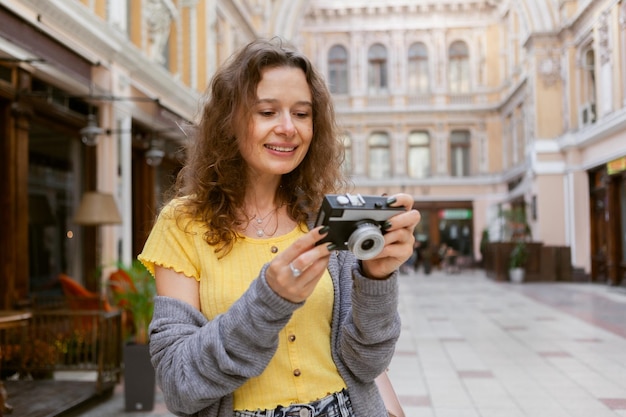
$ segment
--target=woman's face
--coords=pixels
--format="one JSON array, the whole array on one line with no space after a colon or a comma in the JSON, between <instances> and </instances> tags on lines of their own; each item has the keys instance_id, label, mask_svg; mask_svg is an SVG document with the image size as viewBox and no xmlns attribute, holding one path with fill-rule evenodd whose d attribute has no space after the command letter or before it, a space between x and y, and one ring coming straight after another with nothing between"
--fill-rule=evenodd
<instances>
[{"instance_id":1,"label":"woman's face","mask_svg":"<svg viewBox=\"0 0 626 417\"><path fill-rule=\"evenodd\" d=\"M293 171L303 160L309 148L313 133L312 95L303 71L298 68L288 67L266 68L262 73L262 77L257 87L257 100L252 110L251 122L247 135L239 139L239 149L248 166L252 178L270 175L279 176Z\"/></svg>"}]
</instances>

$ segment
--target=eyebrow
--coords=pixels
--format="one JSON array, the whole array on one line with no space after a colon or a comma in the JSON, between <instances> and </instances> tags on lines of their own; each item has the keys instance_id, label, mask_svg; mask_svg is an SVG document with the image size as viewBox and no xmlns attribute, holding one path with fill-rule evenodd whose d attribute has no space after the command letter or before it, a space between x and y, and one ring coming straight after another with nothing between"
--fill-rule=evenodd
<instances>
[{"instance_id":1,"label":"eyebrow","mask_svg":"<svg viewBox=\"0 0 626 417\"><path fill-rule=\"evenodd\" d=\"M271 99L267 98L269 99L259 99L254 103L257 104L261 104L266 103L275 104L279 102L279 100L277 99ZM302 100L295 103L297 105L305 105L311 107L313 107L312 102L307 100Z\"/></svg>"}]
</instances>

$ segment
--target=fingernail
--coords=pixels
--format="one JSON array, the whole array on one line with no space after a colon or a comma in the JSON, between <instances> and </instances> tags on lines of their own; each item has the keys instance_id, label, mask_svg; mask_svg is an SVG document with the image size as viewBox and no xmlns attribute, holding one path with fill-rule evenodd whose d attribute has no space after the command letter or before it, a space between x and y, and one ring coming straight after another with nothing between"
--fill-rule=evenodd
<instances>
[{"instance_id":1,"label":"fingernail","mask_svg":"<svg viewBox=\"0 0 626 417\"><path fill-rule=\"evenodd\" d=\"M387 221L385 221L382 226L382 229L385 230L389 229L391 226L391 222Z\"/></svg>"},{"instance_id":2,"label":"fingernail","mask_svg":"<svg viewBox=\"0 0 626 417\"><path fill-rule=\"evenodd\" d=\"M386 200L387 204L392 204L396 202L397 201L396 197L392 196L393 197L390 197Z\"/></svg>"},{"instance_id":3,"label":"fingernail","mask_svg":"<svg viewBox=\"0 0 626 417\"><path fill-rule=\"evenodd\" d=\"M329 232L330 228L329 226L324 226L319 230L319 234L322 235L327 234Z\"/></svg>"},{"instance_id":4,"label":"fingernail","mask_svg":"<svg viewBox=\"0 0 626 417\"><path fill-rule=\"evenodd\" d=\"M333 243L329 243L331 244L327 245L327 249L329 252L335 250L337 247L337 245Z\"/></svg>"}]
</instances>

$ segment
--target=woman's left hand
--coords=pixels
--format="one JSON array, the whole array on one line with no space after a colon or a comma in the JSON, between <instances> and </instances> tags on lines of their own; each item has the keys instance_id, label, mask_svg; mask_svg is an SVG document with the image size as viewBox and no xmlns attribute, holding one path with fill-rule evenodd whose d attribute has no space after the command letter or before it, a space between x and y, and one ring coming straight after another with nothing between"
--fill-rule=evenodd
<instances>
[{"instance_id":1,"label":"woman's left hand","mask_svg":"<svg viewBox=\"0 0 626 417\"><path fill-rule=\"evenodd\" d=\"M368 278L377 279L386 279L407 260L412 255L414 246L415 238L413 232L421 217L420 213L413 208L413 198L407 194L401 193L390 197L396 199L395 203L389 204L394 207L404 206L407 211L396 215L389 219L390 227L386 228L384 236L385 245L381 253L371 259L362 261L363 274Z\"/></svg>"}]
</instances>

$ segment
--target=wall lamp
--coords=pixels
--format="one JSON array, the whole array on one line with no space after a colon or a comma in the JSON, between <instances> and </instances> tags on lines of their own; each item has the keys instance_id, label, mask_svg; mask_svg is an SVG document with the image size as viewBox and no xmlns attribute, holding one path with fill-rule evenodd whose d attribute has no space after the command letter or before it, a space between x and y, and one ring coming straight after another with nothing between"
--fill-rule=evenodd
<instances>
[{"instance_id":1,"label":"wall lamp","mask_svg":"<svg viewBox=\"0 0 626 417\"><path fill-rule=\"evenodd\" d=\"M88 146L96 146L99 140L99 136L105 134L110 134L112 131L103 129L97 123L96 117L92 112L88 116L87 125L79 131L83 143ZM93 95L88 96L68 96L72 98L81 98L98 101L126 101L149 102L159 104L159 98L139 97L128 97L104 95L97 96Z\"/></svg>"},{"instance_id":2,"label":"wall lamp","mask_svg":"<svg viewBox=\"0 0 626 417\"><path fill-rule=\"evenodd\" d=\"M151 135L148 145L148 149L145 153L145 159L147 164L152 167L156 167L160 165L162 161L166 154L165 149L165 141L157 136Z\"/></svg>"},{"instance_id":3,"label":"wall lamp","mask_svg":"<svg viewBox=\"0 0 626 417\"><path fill-rule=\"evenodd\" d=\"M95 114L89 114L87 125L80 130L81 140L87 146L96 146L99 141L99 137L104 134L108 135L114 133L115 131L108 129L104 129L98 126ZM149 166L156 167L161 164L166 154L164 147L164 141L161 139L151 139L147 145L148 150L145 153L145 158L146 162Z\"/></svg>"},{"instance_id":4,"label":"wall lamp","mask_svg":"<svg viewBox=\"0 0 626 417\"><path fill-rule=\"evenodd\" d=\"M174 130L180 130L185 136L189 136L187 130L195 129L194 125L187 121L179 121L171 118L172 117L178 118L174 112L160 105L160 99L141 96L86 95L67 95L62 93L56 92L55 97L61 96L66 99L72 99L83 100L89 107L89 112L86 125L79 130L82 143L87 146L92 147L97 145L101 135L110 135L113 133L123 133L118 130L105 129L99 126L98 122L97 115L93 113L93 102L98 102L127 101L153 103L160 107L161 111L165 111L172 115L169 121L173 120L177 127L156 130L152 130L149 134ZM146 163L153 167L159 166L165 157L170 152L166 152L166 142L160 138L152 138L148 141L144 141L145 157ZM41 99L51 100L52 96L51 91L45 91L24 91L20 93L25 96L34 97Z\"/></svg>"},{"instance_id":5,"label":"wall lamp","mask_svg":"<svg viewBox=\"0 0 626 417\"><path fill-rule=\"evenodd\" d=\"M155 167L160 165L165 155L165 151L157 148L151 147L145 154L146 163L151 166Z\"/></svg>"},{"instance_id":6,"label":"wall lamp","mask_svg":"<svg viewBox=\"0 0 626 417\"><path fill-rule=\"evenodd\" d=\"M85 127L80 130L81 139L84 144L88 146L96 146L99 140L99 136L107 132L105 130L98 126L95 114L89 114L87 124Z\"/></svg>"}]
</instances>

